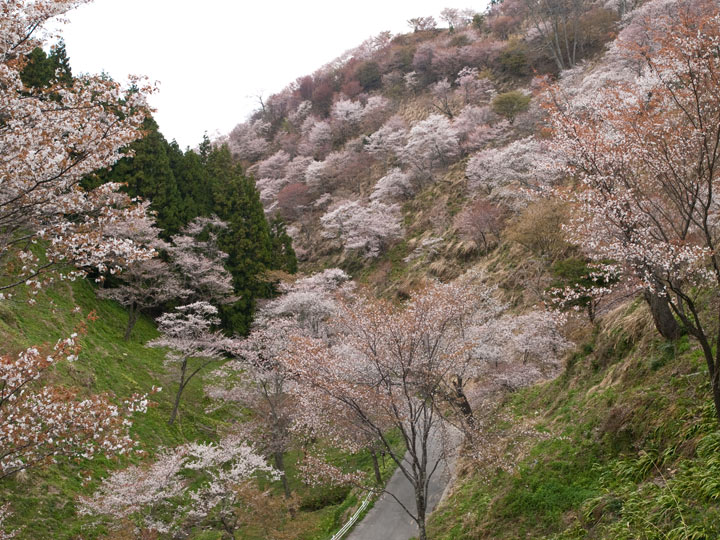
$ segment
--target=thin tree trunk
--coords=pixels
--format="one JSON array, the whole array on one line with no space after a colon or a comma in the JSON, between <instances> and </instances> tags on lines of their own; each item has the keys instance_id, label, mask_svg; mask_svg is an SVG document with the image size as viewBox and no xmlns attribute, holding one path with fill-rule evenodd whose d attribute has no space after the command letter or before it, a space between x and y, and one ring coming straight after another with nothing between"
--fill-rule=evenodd
<instances>
[{"instance_id":1,"label":"thin tree trunk","mask_svg":"<svg viewBox=\"0 0 720 540\"><path fill-rule=\"evenodd\" d=\"M369 450L372 458L375 477L376 483L380 487L382 484L382 478L381 474L377 455L376 451L371 447Z\"/></svg>"},{"instance_id":2,"label":"thin tree trunk","mask_svg":"<svg viewBox=\"0 0 720 540\"><path fill-rule=\"evenodd\" d=\"M221 516L220 520L225 531L228 536L226 538L232 540L234 537L234 532L236 527L237 521L236 517L231 523L225 516Z\"/></svg>"},{"instance_id":3,"label":"thin tree trunk","mask_svg":"<svg viewBox=\"0 0 720 540\"><path fill-rule=\"evenodd\" d=\"M185 377L187 366L187 358L185 358L182 363L181 370L181 375L180 384L176 395L174 404L173 408L168 424L172 426L176 418L178 412L181 395L183 391L186 384Z\"/></svg>"},{"instance_id":4,"label":"thin tree trunk","mask_svg":"<svg viewBox=\"0 0 720 540\"><path fill-rule=\"evenodd\" d=\"M280 472L281 479L284 491L285 498L288 499L291 497L291 493L287 479L285 471L284 460L284 456L283 452L275 452L274 457L275 464L275 468Z\"/></svg>"},{"instance_id":5,"label":"thin tree trunk","mask_svg":"<svg viewBox=\"0 0 720 540\"><path fill-rule=\"evenodd\" d=\"M471 406L463 389L463 384L462 377L458 375L453 377L451 382L453 386L455 394L455 400L460 411L470 427L475 427L475 422Z\"/></svg>"},{"instance_id":6,"label":"thin tree trunk","mask_svg":"<svg viewBox=\"0 0 720 540\"><path fill-rule=\"evenodd\" d=\"M131 336L132 331L136 323L138 316L138 311L134 303L130 306L129 311L128 322L124 336L124 341L129 341Z\"/></svg>"},{"instance_id":7,"label":"thin tree trunk","mask_svg":"<svg viewBox=\"0 0 720 540\"><path fill-rule=\"evenodd\" d=\"M659 333L667 340L675 340L682 336L682 329L677 322L669 305L667 298L646 290L644 293L644 297L648 304L656 327Z\"/></svg>"},{"instance_id":8,"label":"thin tree trunk","mask_svg":"<svg viewBox=\"0 0 720 540\"><path fill-rule=\"evenodd\" d=\"M716 365L715 372L710 374L711 378L711 386L713 395L713 399L715 407L716 416L720 424L720 373Z\"/></svg>"},{"instance_id":9,"label":"thin tree trunk","mask_svg":"<svg viewBox=\"0 0 720 540\"><path fill-rule=\"evenodd\" d=\"M427 503L424 491L424 481L422 486L416 489L416 500L417 522L419 531L418 538L420 540L427 540L426 525L426 507Z\"/></svg>"}]
</instances>

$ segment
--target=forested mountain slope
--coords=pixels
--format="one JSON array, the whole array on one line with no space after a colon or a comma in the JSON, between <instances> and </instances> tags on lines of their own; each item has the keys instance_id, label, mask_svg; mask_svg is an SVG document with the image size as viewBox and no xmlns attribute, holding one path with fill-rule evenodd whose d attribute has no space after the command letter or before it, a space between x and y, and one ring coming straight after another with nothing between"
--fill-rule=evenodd
<instances>
[{"instance_id":1,"label":"forested mountain slope","mask_svg":"<svg viewBox=\"0 0 720 540\"><path fill-rule=\"evenodd\" d=\"M416 507L407 509L424 538L717 538L720 377L718 350L717 158L720 154L720 9L714 0L591 1L503 0L482 13L447 8L440 28L432 17L410 18L411 34L380 34L258 104L258 110L226 136L183 151L160 133L144 100L154 89L139 79L125 89L107 77L75 76L62 42L47 50L35 30L85 1L11 1L2 6L0 53L0 332L6 345L0 356L0 538L330 538L369 492L379 493L395 468L415 490ZM442 440L442 452L457 459L456 475L439 510L427 516L427 480L438 464L427 460L429 439Z\"/></svg>"}]
</instances>

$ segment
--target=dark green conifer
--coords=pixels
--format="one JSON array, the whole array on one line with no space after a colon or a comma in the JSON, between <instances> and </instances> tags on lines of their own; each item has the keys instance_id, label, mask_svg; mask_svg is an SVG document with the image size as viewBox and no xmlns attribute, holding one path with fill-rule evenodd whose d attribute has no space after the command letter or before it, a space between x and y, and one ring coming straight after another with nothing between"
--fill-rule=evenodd
<instances>
[{"instance_id":1,"label":"dark green conifer","mask_svg":"<svg viewBox=\"0 0 720 540\"><path fill-rule=\"evenodd\" d=\"M59 82L65 84L71 84L73 79L69 60L67 56L64 42L60 41L52 48L49 56L41 47L36 47L27 57L27 62L20 74L23 84L29 88L45 88L50 86L54 82Z\"/></svg>"},{"instance_id":2,"label":"dark green conifer","mask_svg":"<svg viewBox=\"0 0 720 540\"><path fill-rule=\"evenodd\" d=\"M287 233L285 223L281 216L277 215L270 221L270 230L273 253L273 261L272 263L273 269L283 270L292 274L297 272L298 266L296 255L292 246L292 239Z\"/></svg>"},{"instance_id":3,"label":"dark green conifer","mask_svg":"<svg viewBox=\"0 0 720 540\"><path fill-rule=\"evenodd\" d=\"M233 164L228 146L212 149L207 158L207 167L214 190L215 212L219 217L228 223L228 228L220 238L220 246L229 256L225 266L232 275L236 294L240 297L240 301L230 306L223 306L222 311L224 325L235 332L248 333L257 297L270 297L274 291L273 284L264 278L265 271L273 268L273 249L269 226L253 180L244 176L241 167Z\"/></svg>"},{"instance_id":4,"label":"dark green conifer","mask_svg":"<svg viewBox=\"0 0 720 540\"><path fill-rule=\"evenodd\" d=\"M185 209L170 162L169 154L170 146L158 129L157 123L151 118L146 118L143 127L145 135L130 146L134 153L133 157L124 158L115 164L112 169L99 175L103 182L113 181L125 184L123 190L133 197L140 197L151 202L151 209L155 212L157 223L167 237L177 233L186 222Z\"/></svg>"}]
</instances>

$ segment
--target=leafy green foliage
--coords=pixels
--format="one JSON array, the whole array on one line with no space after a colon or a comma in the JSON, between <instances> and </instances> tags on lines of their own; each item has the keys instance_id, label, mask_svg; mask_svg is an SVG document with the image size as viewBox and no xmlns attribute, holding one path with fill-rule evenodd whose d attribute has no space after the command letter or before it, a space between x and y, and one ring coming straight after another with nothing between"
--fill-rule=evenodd
<instances>
[{"instance_id":1,"label":"leafy green foliage","mask_svg":"<svg viewBox=\"0 0 720 540\"><path fill-rule=\"evenodd\" d=\"M108 171L100 172L97 178L87 180L86 185L91 182L96 185L107 182L119 182L125 184L123 189L133 197L139 197L151 201L151 209L155 212L157 225L164 231L166 237L176 234L187 221L187 211L179 191L169 155L172 149L160 132L154 119L148 118L144 123L145 136L131 145L130 149L133 153L133 157L123 158Z\"/></svg>"},{"instance_id":2,"label":"leafy green foliage","mask_svg":"<svg viewBox=\"0 0 720 540\"><path fill-rule=\"evenodd\" d=\"M378 63L373 61L367 61L359 66L356 73L358 80L363 89L367 91L370 90L380 88L382 81L382 75Z\"/></svg>"},{"instance_id":3,"label":"leafy green foliage","mask_svg":"<svg viewBox=\"0 0 720 540\"><path fill-rule=\"evenodd\" d=\"M517 115L528 110L531 99L531 97L519 91L510 91L498 95L492 100L491 105L493 111L498 114L504 117L512 124Z\"/></svg>"},{"instance_id":4,"label":"leafy green foliage","mask_svg":"<svg viewBox=\"0 0 720 540\"><path fill-rule=\"evenodd\" d=\"M233 165L229 149L225 146L211 150L207 158L207 168L213 187L213 212L228 223L228 228L220 234L219 242L220 248L228 254L226 267L233 277L235 292L241 299L233 305L223 306L221 310L225 327L241 334L248 333L256 298L261 297L268 297L274 293L273 285L263 279L264 272L273 268L274 255L270 229L253 180L243 175L241 167Z\"/></svg>"},{"instance_id":5,"label":"leafy green foliage","mask_svg":"<svg viewBox=\"0 0 720 540\"><path fill-rule=\"evenodd\" d=\"M273 258L272 265L273 269L279 269L291 273L297 272L298 266L297 258L292 245L292 240L287 232L285 223L280 215L276 215L270 222L270 233L272 245Z\"/></svg>"}]
</instances>

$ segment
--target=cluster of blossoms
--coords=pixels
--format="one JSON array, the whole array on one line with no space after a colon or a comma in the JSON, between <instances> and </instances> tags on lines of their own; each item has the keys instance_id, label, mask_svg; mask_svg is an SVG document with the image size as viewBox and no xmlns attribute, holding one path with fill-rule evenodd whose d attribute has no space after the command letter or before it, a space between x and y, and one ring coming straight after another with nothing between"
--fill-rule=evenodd
<instances>
[{"instance_id":1,"label":"cluster of blossoms","mask_svg":"<svg viewBox=\"0 0 720 540\"><path fill-rule=\"evenodd\" d=\"M130 517L139 517L145 528L163 533L175 530L184 525L196 523L214 512L224 524L233 517L236 488L257 472L266 472L273 478L274 472L257 453L237 435L228 435L216 443L190 443L171 449L160 450L155 461L148 465L136 465L114 473L102 482L94 495L80 498L80 512L84 514L112 516L115 524L120 525L121 521ZM202 473L204 481L191 487L185 473L190 470ZM160 508L168 510L169 519L160 522L155 516ZM183 500L187 503L187 507L177 503Z\"/></svg>"},{"instance_id":2,"label":"cluster of blossoms","mask_svg":"<svg viewBox=\"0 0 720 540\"><path fill-rule=\"evenodd\" d=\"M0 6L0 119L0 145L4 152L0 164L0 263L2 267L0 287L8 289L28 281L37 288L47 283L39 277L61 263L115 271L132 261L153 255L149 250L104 233L115 221L135 219L143 210L118 191L118 184L107 184L91 191L79 187L80 180L93 172L110 166L124 155L123 149L141 135L141 125L149 110L146 99L153 90L141 79L133 78L128 89L104 77L81 76L68 83L54 82L43 88L26 88L20 75L25 56L42 43L36 36L45 22L85 2L76 0L23 2L12 0ZM30 254L32 243L43 239L47 254L42 261ZM23 262L20 266L8 264L17 257Z\"/></svg>"},{"instance_id":3,"label":"cluster of blossoms","mask_svg":"<svg viewBox=\"0 0 720 540\"><path fill-rule=\"evenodd\" d=\"M324 231L322 235L326 238L339 238L343 243L345 249L351 251L357 251L367 258L373 258L378 256L391 240L401 237L403 230L400 218L400 207L395 204L386 204L377 200L373 200L368 204L364 204L359 201L346 202L322 216L321 221Z\"/></svg>"},{"instance_id":4,"label":"cluster of blossoms","mask_svg":"<svg viewBox=\"0 0 720 540\"><path fill-rule=\"evenodd\" d=\"M0 357L0 379L2 386L0 393L0 438L3 442L0 460L0 478L40 464L50 462L59 456L79 456L90 459L94 454L121 455L133 449L136 443L129 437L128 431L131 424L126 415L146 412L148 405L148 395L136 395L126 400L122 408L113 403L110 395L82 396L75 390L52 386L37 386L37 382L58 362L76 360L80 350L77 334L59 341L51 350L45 351L32 347L13 355L7 354Z\"/></svg>"},{"instance_id":5,"label":"cluster of blossoms","mask_svg":"<svg viewBox=\"0 0 720 540\"><path fill-rule=\"evenodd\" d=\"M548 89L547 108L554 133L554 148L567 160L567 171L577 179L577 188L563 195L574 210L566 229L569 239L583 248L592 261L614 260L623 271L617 283L642 289L658 332L667 339L677 339L684 330L698 340L707 364L716 412L720 420L720 366L715 352L718 337L703 319L696 292L700 284L717 292L720 275L717 192L720 149L717 142L720 138L720 59L717 54L720 37L720 6L712 0L652 0L634 14L609 54L626 58L619 72L604 78L599 89L583 97L567 91L563 82Z\"/></svg>"}]
</instances>

